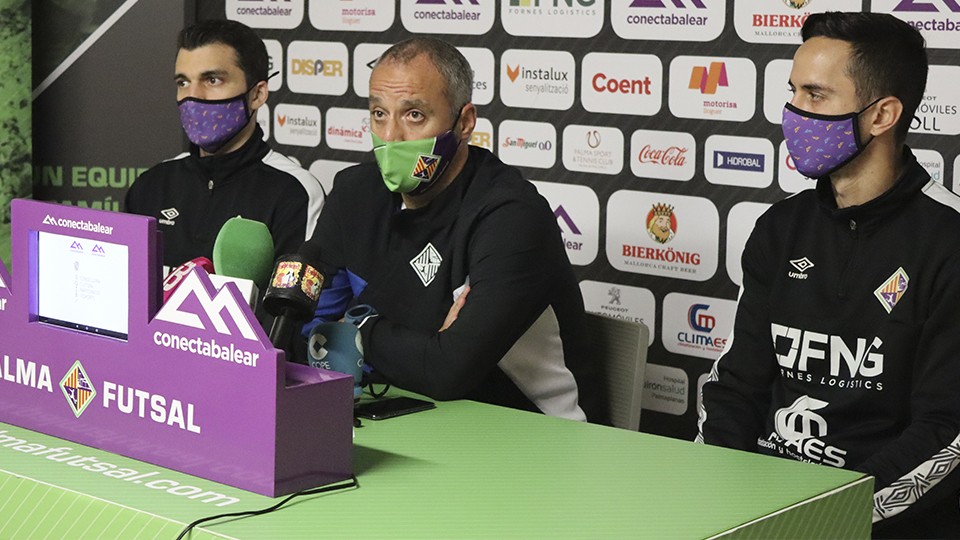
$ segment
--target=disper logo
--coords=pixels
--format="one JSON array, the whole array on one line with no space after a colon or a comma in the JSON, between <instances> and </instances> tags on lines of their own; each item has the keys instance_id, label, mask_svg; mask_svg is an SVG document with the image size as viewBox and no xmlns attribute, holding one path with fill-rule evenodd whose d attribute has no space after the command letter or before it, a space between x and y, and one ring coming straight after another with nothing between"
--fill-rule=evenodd
<instances>
[{"instance_id":1,"label":"disper logo","mask_svg":"<svg viewBox=\"0 0 960 540\"><path fill-rule=\"evenodd\" d=\"M761 154L755 154L724 151L715 151L714 156L715 168L743 171L762 172L765 170L765 156Z\"/></svg>"},{"instance_id":2,"label":"disper logo","mask_svg":"<svg viewBox=\"0 0 960 540\"><path fill-rule=\"evenodd\" d=\"M880 352L883 342L878 336L871 339L859 337L851 344L843 337L771 323L771 334L774 351L783 377L845 390L883 390L883 382L871 380L883 375L884 354Z\"/></svg>"},{"instance_id":3,"label":"disper logo","mask_svg":"<svg viewBox=\"0 0 960 540\"><path fill-rule=\"evenodd\" d=\"M225 310L227 315L244 339L257 341L257 336L236 300L225 286L212 298L200 280L196 272L190 272L156 315L156 319L201 330L207 330L199 314L191 311L185 304L198 304L201 311L213 326L216 332L226 335L233 335L222 314Z\"/></svg>"},{"instance_id":4,"label":"disper logo","mask_svg":"<svg viewBox=\"0 0 960 540\"><path fill-rule=\"evenodd\" d=\"M665 244L669 242L674 238L677 231L677 219L674 213L674 207L667 204L659 203L654 205L648 213L646 220L647 228L647 232L654 241L660 244Z\"/></svg>"},{"instance_id":5,"label":"disper logo","mask_svg":"<svg viewBox=\"0 0 960 540\"><path fill-rule=\"evenodd\" d=\"M902 0L893 9L894 12L912 12L935 13L941 12L941 8L936 5L941 3L945 10L956 13L960 13L960 2L953 0L941 0L940 2L911 0Z\"/></svg>"},{"instance_id":6,"label":"disper logo","mask_svg":"<svg viewBox=\"0 0 960 540\"><path fill-rule=\"evenodd\" d=\"M290 75L297 75L335 77L339 77L344 76L344 66L342 61L334 60L330 60L290 58Z\"/></svg>"},{"instance_id":7,"label":"disper logo","mask_svg":"<svg viewBox=\"0 0 960 540\"><path fill-rule=\"evenodd\" d=\"M795 459L839 467L845 464L846 451L826 444L820 439L828 435L828 425L826 419L816 411L826 409L830 403L803 395L798 398L788 407L781 408L774 414L775 432L771 434L768 440L759 440L758 444L765 447L772 448Z\"/></svg>"},{"instance_id":8,"label":"disper logo","mask_svg":"<svg viewBox=\"0 0 960 540\"><path fill-rule=\"evenodd\" d=\"M60 387L66 399L68 404L76 417L79 417L93 399L97 393L90 379L80 361L78 359L60 382Z\"/></svg>"},{"instance_id":9,"label":"disper logo","mask_svg":"<svg viewBox=\"0 0 960 540\"><path fill-rule=\"evenodd\" d=\"M709 68L702 66L695 66L692 71L688 87L690 89L695 89L699 88L701 94L716 94L718 87L728 87L728 80L726 66L725 62L711 62Z\"/></svg>"}]
</instances>

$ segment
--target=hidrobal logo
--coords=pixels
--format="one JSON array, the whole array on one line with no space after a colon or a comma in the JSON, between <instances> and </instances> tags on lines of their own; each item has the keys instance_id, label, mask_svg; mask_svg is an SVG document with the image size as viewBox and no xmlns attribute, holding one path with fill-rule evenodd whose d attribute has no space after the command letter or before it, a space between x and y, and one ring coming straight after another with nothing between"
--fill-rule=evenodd
<instances>
[{"instance_id":1,"label":"hidrobal logo","mask_svg":"<svg viewBox=\"0 0 960 540\"><path fill-rule=\"evenodd\" d=\"M761 172L765 171L765 157L763 154L723 151L714 151L714 164L717 169L727 169L740 171Z\"/></svg>"},{"instance_id":2,"label":"hidrobal logo","mask_svg":"<svg viewBox=\"0 0 960 540\"><path fill-rule=\"evenodd\" d=\"M60 382L60 387L66 399L68 404L76 417L79 417L93 399L97 393L90 379L80 361L78 359Z\"/></svg>"},{"instance_id":3,"label":"hidrobal logo","mask_svg":"<svg viewBox=\"0 0 960 540\"><path fill-rule=\"evenodd\" d=\"M155 319L200 330L208 330L200 316L200 312L209 320L216 332L226 335L233 335L225 321L222 312L226 309L227 315L244 339L257 341L257 335L249 322L244 315L237 301L225 285L212 298L202 283L196 271L188 274L157 314ZM199 312L190 311L188 305L199 305Z\"/></svg>"},{"instance_id":4,"label":"hidrobal logo","mask_svg":"<svg viewBox=\"0 0 960 540\"><path fill-rule=\"evenodd\" d=\"M729 85L725 62L711 62L709 67L700 66L696 66L692 69L688 89L699 89L701 94L716 94L718 87L726 87Z\"/></svg>"}]
</instances>

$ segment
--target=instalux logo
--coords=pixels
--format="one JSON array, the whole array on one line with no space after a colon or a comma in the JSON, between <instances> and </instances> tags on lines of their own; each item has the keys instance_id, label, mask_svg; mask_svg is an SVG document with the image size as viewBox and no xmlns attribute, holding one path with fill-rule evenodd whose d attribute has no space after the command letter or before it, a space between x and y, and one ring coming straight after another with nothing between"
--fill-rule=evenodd
<instances>
[{"instance_id":1,"label":"instalux logo","mask_svg":"<svg viewBox=\"0 0 960 540\"><path fill-rule=\"evenodd\" d=\"M814 263L805 257L788 261L799 272L794 272L792 271L788 272L788 276L795 279L807 279L808 276L805 271L814 267Z\"/></svg>"},{"instance_id":2,"label":"instalux logo","mask_svg":"<svg viewBox=\"0 0 960 540\"><path fill-rule=\"evenodd\" d=\"M207 330L199 314L189 310L184 304L195 305L199 303L200 310L212 324L216 332L227 335L233 335L222 314L225 309L228 316L243 337L249 340L257 341L256 334L233 295L229 292L228 287L224 287L212 298L195 272L190 272L157 314L155 319L202 330Z\"/></svg>"},{"instance_id":3,"label":"instalux logo","mask_svg":"<svg viewBox=\"0 0 960 540\"><path fill-rule=\"evenodd\" d=\"M71 409L78 418L96 395L97 393L90 379L80 361L78 359L60 382L60 387Z\"/></svg>"},{"instance_id":4,"label":"instalux logo","mask_svg":"<svg viewBox=\"0 0 960 540\"><path fill-rule=\"evenodd\" d=\"M160 224L169 225L175 225L174 220L180 215L178 210L172 207L160 211L162 218L158 220Z\"/></svg>"}]
</instances>

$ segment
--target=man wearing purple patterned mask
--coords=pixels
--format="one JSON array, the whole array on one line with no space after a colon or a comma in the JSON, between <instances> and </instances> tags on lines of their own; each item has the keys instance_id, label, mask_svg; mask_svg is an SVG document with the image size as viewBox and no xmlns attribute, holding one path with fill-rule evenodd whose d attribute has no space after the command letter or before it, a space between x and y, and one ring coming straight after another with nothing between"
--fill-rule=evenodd
<instances>
[{"instance_id":1,"label":"man wearing purple patterned mask","mask_svg":"<svg viewBox=\"0 0 960 540\"><path fill-rule=\"evenodd\" d=\"M798 171L817 182L813 188L775 204L759 218L742 254L743 279L732 338L703 386L697 441L862 472L874 477L873 536L878 537L960 537L960 401L954 385L960 376L960 245L954 237L960 226L960 198L933 181L904 142L924 93L928 67L923 37L908 24L886 13L834 13L810 14L802 29L803 43L795 53L789 84L794 97L784 107L782 127L788 151Z\"/></svg>"},{"instance_id":2,"label":"man wearing purple patterned mask","mask_svg":"<svg viewBox=\"0 0 960 540\"><path fill-rule=\"evenodd\" d=\"M267 102L270 61L263 41L253 30L238 22L226 20L207 20L180 31L175 65L176 103L184 132L190 144L189 151L147 170L128 191L125 208L129 212L156 217L164 234L164 264L173 267L197 257L212 258L213 245L220 229L229 218L240 216L265 223L270 230L276 255L294 252L312 232L324 200L323 190L318 180L298 165L270 148L256 119L257 113Z\"/></svg>"}]
</instances>

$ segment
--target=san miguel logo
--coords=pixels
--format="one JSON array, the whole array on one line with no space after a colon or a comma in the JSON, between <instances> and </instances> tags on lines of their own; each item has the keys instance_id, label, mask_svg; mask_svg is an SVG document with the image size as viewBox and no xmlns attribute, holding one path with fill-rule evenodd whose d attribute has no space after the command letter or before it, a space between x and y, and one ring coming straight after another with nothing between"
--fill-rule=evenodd
<instances>
[{"instance_id":1,"label":"san miguel logo","mask_svg":"<svg viewBox=\"0 0 960 540\"><path fill-rule=\"evenodd\" d=\"M648 213L646 220L647 232L654 241L660 244L665 244L671 241L674 237L677 231L678 226L673 206L661 203L654 205Z\"/></svg>"},{"instance_id":2,"label":"san miguel logo","mask_svg":"<svg viewBox=\"0 0 960 540\"><path fill-rule=\"evenodd\" d=\"M61 381L60 387L71 409L74 413L78 418L93 399L97 393L89 377L85 371L79 359L74 364Z\"/></svg>"}]
</instances>

